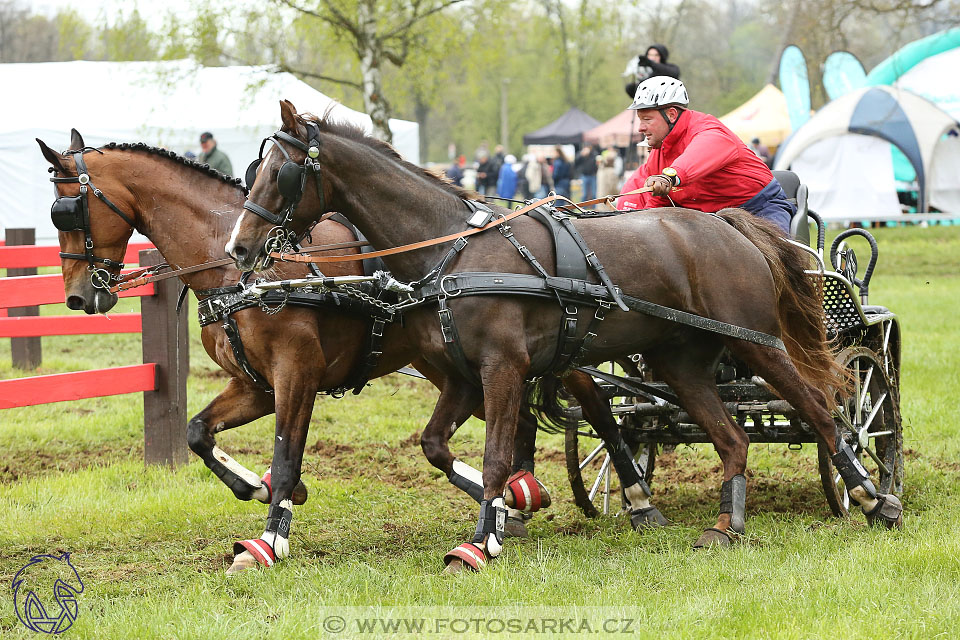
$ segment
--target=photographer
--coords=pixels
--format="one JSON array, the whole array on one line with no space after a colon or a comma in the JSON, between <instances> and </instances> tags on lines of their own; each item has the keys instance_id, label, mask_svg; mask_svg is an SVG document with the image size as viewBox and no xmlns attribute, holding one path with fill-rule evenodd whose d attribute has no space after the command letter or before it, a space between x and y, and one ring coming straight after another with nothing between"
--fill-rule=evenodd
<instances>
[{"instance_id":1,"label":"photographer","mask_svg":"<svg viewBox=\"0 0 960 640\"><path fill-rule=\"evenodd\" d=\"M623 75L628 79L625 89L628 95L634 98L638 84L649 77L658 76L667 76L679 79L680 71L678 66L668 62L669 52L666 46L661 44L653 44L648 47L646 53L630 60Z\"/></svg>"}]
</instances>

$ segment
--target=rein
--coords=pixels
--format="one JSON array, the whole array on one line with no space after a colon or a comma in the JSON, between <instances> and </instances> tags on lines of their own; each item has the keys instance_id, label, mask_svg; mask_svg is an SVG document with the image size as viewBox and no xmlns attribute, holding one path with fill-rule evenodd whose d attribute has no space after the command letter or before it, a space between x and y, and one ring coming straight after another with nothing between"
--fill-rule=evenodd
<instances>
[{"instance_id":1,"label":"rein","mask_svg":"<svg viewBox=\"0 0 960 640\"><path fill-rule=\"evenodd\" d=\"M498 226L512 219L529 212L545 204L563 199L569 201L573 207L579 205L559 195L548 196L493 220L484 226L463 231L432 239L357 255L353 255L322 257L315 258L298 253L294 254L278 252L271 252L268 256L279 261L308 263L331 263L357 261L409 252L461 239L487 230ZM644 187L621 195L652 191L651 187ZM614 197L609 197L578 204L589 206L592 203L605 201Z\"/></svg>"}]
</instances>

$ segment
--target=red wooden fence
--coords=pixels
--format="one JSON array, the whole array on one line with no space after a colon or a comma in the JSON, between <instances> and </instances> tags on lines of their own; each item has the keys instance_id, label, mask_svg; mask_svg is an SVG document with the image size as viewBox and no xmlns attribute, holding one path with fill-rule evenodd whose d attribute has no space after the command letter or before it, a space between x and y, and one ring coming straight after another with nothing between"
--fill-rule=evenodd
<instances>
[{"instance_id":1,"label":"red wooden fence","mask_svg":"<svg viewBox=\"0 0 960 640\"><path fill-rule=\"evenodd\" d=\"M177 297L176 281L171 279L120 293L121 297L141 297L141 313L122 313L105 315L15 316L0 315L0 338L10 338L14 341L35 341L36 368L39 363L39 336L94 334L142 333L143 364L94 370L0 380L0 409L140 392L144 392L145 462L175 465L187 460L185 436L186 414L186 379L188 368L187 321L179 319L175 309ZM0 277L0 311L63 303L65 298L62 274ZM60 265L58 246L11 246L11 234L31 237L22 230L7 229L7 246L0 245L0 268L22 271L38 267ZM160 255L150 244L131 244L124 259L127 264L151 265L160 263Z\"/></svg>"}]
</instances>

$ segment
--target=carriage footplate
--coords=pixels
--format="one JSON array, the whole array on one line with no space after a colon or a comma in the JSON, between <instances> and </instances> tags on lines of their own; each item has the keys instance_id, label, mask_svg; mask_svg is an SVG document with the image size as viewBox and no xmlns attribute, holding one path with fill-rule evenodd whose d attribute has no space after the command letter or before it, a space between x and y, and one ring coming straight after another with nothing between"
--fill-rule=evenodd
<instances>
[{"instance_id":1,"label":"carriage footplate","mask_svg":"<svg viewBox=\"0 0 960 640\"><path fill-rule=\"evenodd\" d=\"M730 530L741 535L745 532L745 514L746 480L742 474L737 474L729 480L723 482L721 488L721 498L720 513L730 513Z\"/></svg>"}]
</instances>

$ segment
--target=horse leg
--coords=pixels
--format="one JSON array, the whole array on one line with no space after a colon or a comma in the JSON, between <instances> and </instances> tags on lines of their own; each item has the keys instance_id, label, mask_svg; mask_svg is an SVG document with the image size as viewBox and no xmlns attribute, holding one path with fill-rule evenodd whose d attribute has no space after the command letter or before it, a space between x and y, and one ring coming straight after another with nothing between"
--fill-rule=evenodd
<instances>
[{"instance_id":1,"label":"horse leg","mask_svg":"<svg viewBox=\"0 0 960 640\"><path fill-rule=\"evenodd\" d=\"M526 402L520 411L514 446L512 473L507 482L507 490L504 497L508 510L508 517L505 527L507 537L526 538L528 534L525 523L537 510L551 506L552 499L546 487L534 476L534 459L538 426L537 419Z\"/></svg>"},{"instance_id":2,"label":"horse leg","mask_svg":"<svg viewBox=\"0 0 960 640\"><path fill-rule=\"evenodd\" d=\"M682 406L696 423L708 434L723 464L720 513L715 526L707 529L693 546L697 548L719 544L725 547L732 542L731 533L744 534L746 483L745 475L749 438L729 413L720 398L715 380L715 367L721 351L721 345L712 338L667 349L660 349L642 354L645 359L676 394Z\"/></svg>"},{"instance_id":3,"label":"horse leg","mask_svg":"<svg viewBox=\"0 0 960 640\"><path fill-rule=\"evenodd\" d=\"M869 474L856 458L850 445L840 437L828 406L827 398L803 379L786 353L777 349L731 339L728 346L732 352L760 375L786 400L798 411L803 420L814 428L830 454L835 466L854 500L858 502L868 521L872 524L882 524L888 528L901 527L903 506L894 494L879 494L870 479Z\"/></svg>"},{"instance_id":4,"label":"horse leg","mask_svg":"<svg viewBox=\"0 0 960 640\"><path fill-rule=\"evenodd\" d=\"M259 539L241 541L234 544L235 560L226 573L231 575L260 564L269 569L276 561L289 555L289 540L294 490L300 483L302 461L311 415L315 403L316 387L309 387L299 370L278 373L274 379L289 382L277 385L275 390L276 406L276 430L272 468L272 488L265 530Z\"/></svg>"},{"instance_id":5,"label":"horse leg","mask_svg":"<svg viewBox=\"0 0 960 640\"><path fill-rule=\"evenodd\" d=\"M503 498L511 468L512 452L511 447L515 438L520 407L523 399L524 376L529 365L529 357L520 351L510 354L501 352L483 362L480 372L483 388L484 410L486 429L482 477L483 491L477 528L472 540L460 545L444 556L447 573L458 573L465 564L475 570L482 569L488 560L498 556L502 550L507 509Z\"/></svg>"},{"instance_id":6,"label":"horse leg","mask_svg":"<svg viewBox=\"0 0 960 640\"><path fill-rule=\"evenodd\" d=\"M582 409L584 418L591 424L602 439L623 487L631 517L631 525L636 530L666 526L670 524L657 508L649 503L652 493L634 459L634 455L622 437L619 428L610 410L609 404L603 399L598 386L591 376L581 372L575 372L565 377L563 383L566 389L577 398Z\"/></svg>"}]
</instances>

